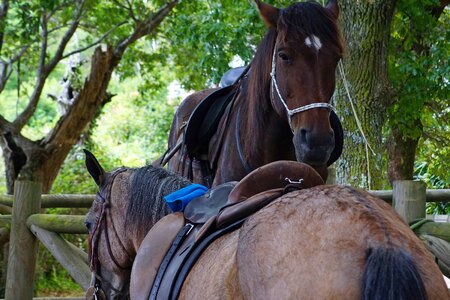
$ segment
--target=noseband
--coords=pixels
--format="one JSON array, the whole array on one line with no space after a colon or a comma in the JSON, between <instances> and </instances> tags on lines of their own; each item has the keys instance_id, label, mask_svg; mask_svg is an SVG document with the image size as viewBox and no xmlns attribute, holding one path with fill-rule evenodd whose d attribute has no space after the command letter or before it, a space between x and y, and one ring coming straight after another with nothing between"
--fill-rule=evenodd
<instances>
[{"instance_id":1,"label":"noseband","mask_svg":"<svg viewBox=\"0 0 450 300\"><path fill-rule=\"evenodd\" d=\"M99 281L105 280L99 275L100 265L98 254L98 242L101 230L103 225L105 233L106 242L108 253L112 261L119 269L126 270L131 270L131 267L123 266L120 264L112 252L109 237L107 222L107 210L111 208L109 198L110 200L113 182L116 177L127 170L126 168L118 168L112 175L110 184L107 190L107 193L104 197L99 191L98 195L102 201L101 204L101 208L99 213L96 217L96 221L94 229L89 239L89 250L90 268L92 272L90 286L86 293L86 298L93 299L103 299L104 292L101 290ZM115 234L118 239L120 245L124 251L124 252L128 254L125 247L121 241L115 228L113 220L111 218L112 227ZM110 282L111 289L117 293L122 294L122 292L114 288Z\"/></svg>"},{"instance_id":2,"label":"noseband","mask_svg":"<svg viewBox=\"0 0 450 300\"><path fill-rule=\"evenodd\" d=\"M326 108L335 112L336 112L335 107L328 103L319 102L317 103L313 103L296 108L292 110L288 108L286 101L281 94L276 78L276 46L275 44L272 59L272 67L270 75L271 75L271 97L274 102L274 90L276 91L277 95L284 107L287 113L289 125L292 131L293 131L291 123L291 117L296 114L305 111L316 108Z\"/></svg>"}]
</instances>

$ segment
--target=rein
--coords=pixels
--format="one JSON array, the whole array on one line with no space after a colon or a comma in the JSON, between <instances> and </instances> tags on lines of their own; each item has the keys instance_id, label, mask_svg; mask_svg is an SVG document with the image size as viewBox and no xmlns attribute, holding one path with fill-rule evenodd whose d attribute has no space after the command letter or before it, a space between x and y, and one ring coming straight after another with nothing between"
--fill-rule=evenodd
<instances>
[{"instance_id":1,"label":"rein","mask_svg":"<svg viewBox=\"0 0 450 300\"><path fill-rule=\"evenodd\" d=\"M271 77L271 98L274 102L274 90L276 91L277 95L284 107L287 113L289 125L292 131L291 118L294 115L301 112L316 108L326 108L335 112L336 112L335 107L328 103L319 102L317 103L313 103L296 108L292 110L288 108L286 101L281 94L276 78L276 46L275 44L272 59L272 66L270 75Z\"/></svg>"},{"instance_id":2,"label":"rein","mask_svg":"<svg viewBox=\"0 0 450 300\"><path fill-rule=\"evenodd\" d=\"M99 191L98 195L102 202L100 212L97 216L97 218L93 232L89 240L89 250L90 268L92 272L90 286L86 293L86 299L103 299L104 294L100 287L100 282L105 280L99 275L99 272L100 265L98 255L98 240L102 228L104 229L108 254L113 262L119 269L126 270L131 270L131 266L122 266L118 261L112 252L111 246L109 238L109 233L107 223L107 211L111 208L110 201L109 201L114 180L118 175L126 171L126 168L120 168L112 174L111 183L107 189L107 193L104 197ZM121 241L117 232L111 215L109 214L110 221L115 235L118 238L119 244L126 254L130 255ZM110 282L111 289L118 293L122 291L116 290Z\"/></svg>"}]
</instances>

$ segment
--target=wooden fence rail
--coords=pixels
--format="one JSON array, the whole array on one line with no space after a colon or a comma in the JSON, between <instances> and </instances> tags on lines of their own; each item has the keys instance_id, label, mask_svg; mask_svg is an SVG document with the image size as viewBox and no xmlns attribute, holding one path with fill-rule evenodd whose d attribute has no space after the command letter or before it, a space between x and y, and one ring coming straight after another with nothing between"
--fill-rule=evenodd
<instances>
[{"instance_id":1,"label":"wooden fence rail","mask_svg":"<svg viewBox=\"0 0 450 300\"><path fill-rule=\"evenodd\" d=\"M41 208L89 208L95 198L95 194L43 194L41 198ZM450 202L450 189L426 189L426 202ZM393 190L368 190L369 193L389 203L392 203ZM14 195L0 195L0 205L12 207Z\"/></svg>"},{"instance_id":2,"label":"wooden fence rail","mask_svg":"<svg viewBox=\"0 0 450 300\"><path fill-rule=\"evenodd\" d=\"M450 202L450 189L427 189L426 192L426 202ZM392 203L393 194L393 190L369 190L368 192L373 195L384 200L385 201L389 203Z\"/></svg>"},{"instance_id":3,"label":"wooden fence rail","mask_svg":"<svg viewBox=\"0 0 450 300\"><path fill-rule=\"evenodd\" d=\"M91 194L83 195L85 194L43 194L41 197L41 208L88 208L92 205L92 201L95 199L95 195ZM13 203L14 195L0 195L0 204L7 206L12 207Z\"/></svg>"},{"instance_id":4,"label":"wooden fence rail","mask_svg":"<svg viewBox=\"0 0 450 300\"><path fill-rule=\"evenodd\" d=\"M41 208L57 207L72 208L89 208L96 195L41 195L41 185L35 182L17 181L15 185L15 195L0 195L0 241L9 236L10 240L10 255L7 273L6 294L5 299L31 299L33 294L34 267L36 262L37 244L39 239L59 262L63 265L78 284L85 290L89 285L90 273L87 260L87 253L62 238L59 233L85 234L87 231L84 225L84 216L66 215L52 215L40 213ZM450 202L450 190L427 190L424 183L412 181L396 181L392 191L368 191L372 194L388 202L392 202L394 207L402 216L408 222L417 218L425 218L425 202ZM428 245L430 250L435 254L448 248L450 240L450 223L426 223L417 231ZM443 253L445 265L441 269L445 275L450 276L448 249ZM441 242L439 249L433 249L436 237ZM4 214L11 210L10 215Z\"/></svg>"}]
</instances>

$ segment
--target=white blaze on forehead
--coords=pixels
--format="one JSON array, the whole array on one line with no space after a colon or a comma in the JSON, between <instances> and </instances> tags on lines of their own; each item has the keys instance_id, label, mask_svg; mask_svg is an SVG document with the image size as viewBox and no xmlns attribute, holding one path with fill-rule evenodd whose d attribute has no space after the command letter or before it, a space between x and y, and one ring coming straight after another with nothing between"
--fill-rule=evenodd
<instances>
[{"instance_id":1,"label":"white blaze on forehead","mask_svg":"<svg viewBox=\"0 0 450 300\"><path fill-rule=\"evenodd\" d=\"M305 42L305 43L308 47L312 47L319 51L322 46L322 44L320 40L317 36L313 35L306 37Z\"/></svg>"}]
</instances>

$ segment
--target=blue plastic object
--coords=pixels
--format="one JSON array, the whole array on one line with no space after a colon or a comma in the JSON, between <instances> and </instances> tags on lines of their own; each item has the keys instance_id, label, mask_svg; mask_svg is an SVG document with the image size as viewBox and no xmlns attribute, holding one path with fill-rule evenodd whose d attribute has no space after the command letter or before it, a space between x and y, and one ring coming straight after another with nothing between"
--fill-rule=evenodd
<instances>
[{"instance_id":1,"label":"blue plastic object","mask_svg":"<svg viewBox=\"0 0 450 300\"><path fill-rule=\"evenodd\" d=\"M163 197L166 202L173 212L183 211L187 204L192 200L198 197L203 195L208 189L208 188L202 185L198 184L192 184L170 194Z\"/></svg>"}]
</instances>

